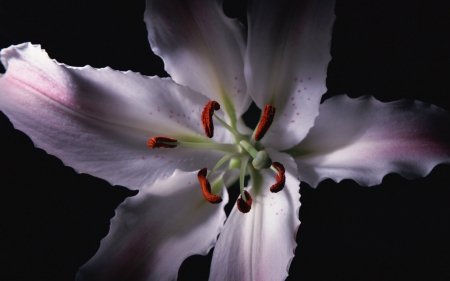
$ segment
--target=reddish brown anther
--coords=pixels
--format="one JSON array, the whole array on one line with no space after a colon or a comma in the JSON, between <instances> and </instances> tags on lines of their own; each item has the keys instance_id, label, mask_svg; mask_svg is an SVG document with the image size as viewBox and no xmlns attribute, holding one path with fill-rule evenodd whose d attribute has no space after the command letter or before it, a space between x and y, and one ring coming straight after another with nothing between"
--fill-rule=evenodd
<instances>
[{"instance_id":1,"label":"reddish brown anther","mask_svg":"<svg viewBox=\"0 0 450 281\"><path fill-rule=\"evenodd\" d=\"M256 130L255 137L254 137L256 141L258 141L262 139L270 127L274 119L274 118L276 111L275 107L271 105L266 105L264 109L264 111L258 126Z\"/></svg>"},{"instance_id":2,"label":"reddish brown anther","mask_svg":"<svg viewBox=\"0 0 450 281\"><path fill-rule=\"evenodd\" d=\"M218 102L214 101L209 101L205 106L202 113L201 118L201 119L205 134L207 137L212 138L214 134L214 127L212 118L215 111L220 109L220 105Z\"/></svg>"},{"instance_id":3,"label":"reddish brown anther","mask_svg":"<svg viewBox=\"0 0 450 281\"><path fill-rule=\"evenodd\" d=\"M247 198L247 201L244 201L241 195L236 202L237 207L239 211L243 213L247 213L251 210L252 200L251 196L250 195L247 191L244 190L245 197Z\"/></svg>"},{"instance_id":4,"label":"reddish brown anther","mask_svg":"<svg viewBox=\"0 0 450 281\"><path fill-rule=\"evenodd\" d=\"M285 175L285 169L283 165L281 163L277 162L273 162L272 165L276 170L277 168L278 173L276 177L276 183L274 184L270 187L270 191L273 193L276 193L280 191L284 188L286 178Z\"/></svg>"},{"instance_id":5,"label":"reddish brown anther","mask_svg":"<svg viewBox=\"0 0 450 281\"><path fill-rule=\"evenodd\" d=\"M198 173L198 179L201 185L203 195L207 201L213 204L216 204L222 202L222 198L220 196L212 194L211 191L211 187L209 182L206 177L207 173L207 169L206 168L202 168Z\"/></svg>"},{"instance_id":6,"label":"reddish brown anther","mask_svg":"<svg viewBox=\"0 0 450 281\"><path fill-rule=\"evenodd\" d=\"M153 149L156 148L174 148L178 145L174 144L166 144L168 143L172 143L172 142L176 143L177 141L176 139L162 136L158 137L154 137L150 139L149 140L147 143L148 146Z\"/></svg>"}]
</instances>

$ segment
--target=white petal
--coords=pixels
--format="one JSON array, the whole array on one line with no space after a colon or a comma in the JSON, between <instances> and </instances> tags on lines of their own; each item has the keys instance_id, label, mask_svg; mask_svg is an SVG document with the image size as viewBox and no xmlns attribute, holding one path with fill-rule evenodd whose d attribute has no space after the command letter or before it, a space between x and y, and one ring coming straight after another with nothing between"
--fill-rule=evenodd
<instances>
[{"instance_id":1,"label":"white petal","mask_svg":"<svg viewBox=\"0 0 450 281\"><path fill-rule=\"evenodd\" d=\"M152 50L164 60L166 70L176 82L187 86L206 95L212 99L218 101L224 108L228 108L227 113L234 116L233 108L234 106L238 117L242 115L251 103L251 99L246 93L246 85L243 72L243 57L245 46L243 25L238 21L228 18L223 13L221 0L148 0L144 17L147 26L148 36Z\"/></svg>"},{"instance_id":2,"label":"white petal","mask_svg":"<svg viewBox=\"0 0 450 281\"><path fill-rule=\"evenodd\" d=\"M389 173L396 172L409 179L424 176L429 173L434 166L440 163L450 163L450 137L448 129L450 128L450 113L432 105L416 101L406 100L384 103L367 96L356 99L351 99L343 95L332 98L321 105L320 112L315 125L303 142L288 152L294 156L299 170L300 180L315 186L322 180L326 178L331 178L338 182L344 179L353 179L361 185L375 185L381 183L383 176Z\"/></svg>"},{"instance_id":3,"label":"white petal","mask_svg":"<svg viewBox=\"0 0 450 281\"><path fill-rule=\"evenodd\" d=\"M332 25L335 19L334 10L334 1L298 0L280 1L276 0L264 1L254 0L249 6L249 27L248 44L245 61L245 73L250 94L256 103L261 109L268 104L274 105L278 111L274 123L262 141L268 146L279 149L287 149L299 143L306 135L318 114L318 109L321 97L327 91L325 83L327 67L331 57L329 52L330 48Z\"/></svg>"},{"instance_id":4,"label":"white petal","mask_svg":"<svg viewBox=\"0 0 450 281\"><path fill-rule=\"evenodd\" d=\"M262 175L262 182L260 186L255 186L255 179L251 178L249 192L253 200L252 207L249 213L243 214L234 207L227 221L216 245L213 256L210 276L210 280L262 280L284 280L287 276L290 263L294 255L296 244L296 235L300 222L298 218L298 213L300 205L299 182L296 177L296 164L290 156L269 149L267 150L273 161L277 161L283 164L286 170L286 184L283 190L274 194L269 191L270 186L275 183L275 173L271 170L263 170Z\"/></svg>"},{"instance_id":5,"label":"white petal","mask_svg":"<svg viewBox=\"0 0 450 281\"><path fill-rule=\"evenodd\" d=\"M224 200L218 204L210 204L203 198L196 172L182 172L177 169L171 178L156 181L153 185L145 186L137 196L128 198L116 209L116 215L111 221L111 228L109 233L101 242L100 248L94 257L79 269L76 280L91 280L95 281L118 280L131 280L135 281L148 280L176 280L178 270L184 259L191 255L198 254L206 255L214 245L226 219L223 209L228 200L228 196L226 190L222 196Z\"/></svg>"},{"instance_id":6,"label":"white petal","mask_svg":"<svg viewBox=\"0 0 450 281\"><path fill-rule=\"evenodd\" d=\"M28 134L37 146L56 156L79 171L101 177L111 182L133 188L138 188L146 183L154 182L157 178L170 176L176 168L192 171L204 167L212 167L222 154L209 151L199 154L198 150L179 147L173 149L149 149L146 144L150 137L164 135L182 140L191 139L205 140L203 129L200 123L200 115L207 98L185 87L177 85L172 80L146 77L136 73L115 71L108 68L102 69L94 69L90 67L76 68L63 65L49 59L47 54L37 46L24 44L2 50L1 59L8 71L0 80L0 108L10 119L16 128ZM218 125L214 139L224 141L230 136Z\"/></svg>"}]
</instances>

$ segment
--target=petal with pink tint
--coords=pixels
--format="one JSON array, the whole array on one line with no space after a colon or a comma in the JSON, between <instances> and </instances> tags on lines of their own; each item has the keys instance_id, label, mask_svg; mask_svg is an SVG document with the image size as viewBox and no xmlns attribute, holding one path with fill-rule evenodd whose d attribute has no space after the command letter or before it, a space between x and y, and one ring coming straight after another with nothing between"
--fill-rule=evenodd
<instances>
[{"instance_id":1,"label":"petal with pink tint","mask_svg":"<svg viewBox=\"0 0 450 281\"><path fill-rule=\"evenodd\" d=\"M284 189L277 193L269 192L270 186L276 182L276 173L270 169L264 170L258 175L252 174L248 190L253 200L249 213L243 214L234 207L229 217L220 236L215 248L211 267L210 280L239 280L243 281L260 280L284 280L287 276L290 263L293 257L296 246L296 235L300 222L298 218L298 213L300 206L299 182L297 178L297 169L294 161L289 155L270 149L266 149L273 161L282 163L286 170L286 183Z\"/></svg>"},{"instance_id":2,"label":"petal with pink tint","mask_svg":"<svg viewBox=\"0 0 450 281\"><path fill-rule=\"evenodd\" d=\"M245 60L245 72L249 93L259 108L263 109L265 105L270 104L276 107L277 111L274 123L262 141L265 145L280 150L292 147L300 142L311 128L318 113L318 109L321 97L327 90L325 82L328 64L331 58L330 51L332 26L335 18L334 11L334 0L319 1L315 0L291 0L283 1L277 0L263 1L253 0L249 5L249 21L248 44Z\"/></svg>"},{"instance_id":3,"label":"petal with pink tint","mask_svg":"<svg viewBox=\"0 0 450 281\"><path fill-rule=\"evenodd\" d=\"M212 166L224 154L208 150L198 154L198 149L179 147L172 149L151 149L146 145L149 138L163 135L186 141L192 140L210 142L204 135L200 119L202 109L208 98L170 80L143 76L137 73L115 71L109 68L95 69L88 66L80 68L66 66L50 59L40 47L28 43L15 46L2 50L1 59L7 71L0 79L0 108L10 119L16 128L28 134L36 146L61 159L65 164L73 167L78 171L106 179L111 183L125 186L136 189L161 177L169 177L176 168L188 171L197 170L206 166ZM218 141L228 141L231 137L227 130L217 124L214 139Z\"/></svg>"},{"instance_id":4,"label":"petal with pink tint","mask_svg":"<svg viewBox=\"0 0 450 281\"><path fill-rule=\"evenodd\" d=\"M138 195L126 199L116 210L116 215L111 221L111 228L109 233L102 241L99 249L95 256L78 270L76 281L114 281L131 280L135 281L154 280L176 280L179 268L184 259L191 255L198 254L206 255L214 245L226 219L223 209L228 201L227 190L221 194L223 201L218 204L210 204L203 198L200 186L197 180L197 172L182 172L177 170L171 177L163 180L158 180L152 185L146 186L140 190Z\"/></svg>"},{"instance_id":5,"label":"petal with pink tint","mask_svg":"<svg viewBox=\"0 0 450 281\"><path fill-rule=\"evenodd\" d=\"M397 173L409 179L421 177L429 173L434 166L441 163L450 163L450 113L435 106L417 101L406 100L384 103L376 100L372 97L366 96L356 99L351 99L344 95L331 98L320 105L320 113L308 135L299 145L288 151L294 158L297 164L300 180L315 186L323 179L330 178L338 182L344 179L352 179L361 185L371 186L381 183L383 177L389 173Z\"/></svg>"},{"instance_id":6,"label":"petal with pink tint","mask_svg":"<svg viewBox=\"0 0 450 281\"><path fill-rule=\"evenodd\" d=\"M222 9L222 0L147 0L146 10L144 17L147 27L149 40L152 50L164 60L165 69L177 83L187 86L219 102L231 118L240 117L247 109L252 101L246 92L246 85L243 70L243 58L245 50L245 39L243 25L237 20L226 17Z\"/></svg>"}]
</instances>

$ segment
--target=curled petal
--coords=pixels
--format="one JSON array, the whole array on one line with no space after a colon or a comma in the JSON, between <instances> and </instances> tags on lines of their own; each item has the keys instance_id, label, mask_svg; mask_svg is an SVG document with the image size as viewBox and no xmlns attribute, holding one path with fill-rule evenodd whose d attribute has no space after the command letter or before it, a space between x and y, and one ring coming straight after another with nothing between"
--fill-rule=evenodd
<instances>
[{"instance_id":1,"label":"curled petal","mask_svg":"<svg viewBox=\"0 0 450 281\"><path fill-rule=\"evenodd\" d=\"M322 179L331 178L338 182L344 179L352 179L361 185L375 185L381 183L382 179L386 174L394 172L410 179L419 177L428 174L434 166L440 163L450 163L450 135L448 129L450 125L450 113L435 106L416 101L406 100L384 103L367 96L355 99L351 99L344 95L331 98L320 106L320 114L307 137L298 145L287 152L293 155L298 166L299 178L315 187Z\"/></svg>"}]
</instances>

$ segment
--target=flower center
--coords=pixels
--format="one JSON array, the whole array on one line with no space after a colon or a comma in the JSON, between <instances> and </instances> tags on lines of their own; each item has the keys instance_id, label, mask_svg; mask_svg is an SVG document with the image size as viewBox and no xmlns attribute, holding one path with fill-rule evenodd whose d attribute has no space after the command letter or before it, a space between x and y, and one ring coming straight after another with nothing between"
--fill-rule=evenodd
<instances>
[{"instance_id":1,"label":"flower center","mask_svg":"<svg viewBox=\"0 0 450 281\"><path fill-rule=\"evenodd\" d=\"M251 167L247 166L251 157L253 168L259 170L266 169L270 169L277 173L276 179L276 183L270 187L270 191L274 193L281 191L285 184L285 170L283 165L278 162L272 162L267 152L262 149L258 150L254 147L262 147L259 142L264 136L272 124L276 111L275 107L271 105L267 105L258 124L251 137L241 134L233 127L228 124L213 112L221 109L218 102L214 101L210 101L205 106L201 115L201 119L205 134L209 138L213 138L214 134L214 128L213 117L235 136L235 144L228 144L204 142L181 142L174 138L162 136L150 138L147 144L150 148L174 148L178 146L182 146L195 147L203 149L211 149L221 151L226 153L211 170L207 175L207 168L202 168L197 174L203 195L207 201L213 204L222 202L222 198L214 193L219 192L222 185L222 179L212 187L208 179L218 169L227 162L229 163L229 168L239 168L240 172L239 175L240 191L241 195L236 202L239 211L246 213L250 211L252 203L252 196L245 190L244 181L245 177Z\"/></svg>"}]
</instances>

